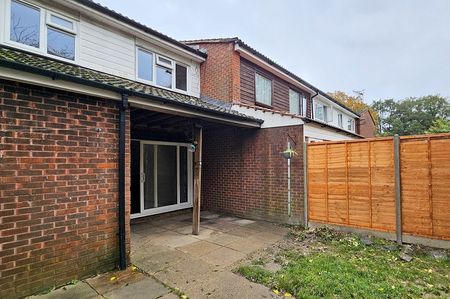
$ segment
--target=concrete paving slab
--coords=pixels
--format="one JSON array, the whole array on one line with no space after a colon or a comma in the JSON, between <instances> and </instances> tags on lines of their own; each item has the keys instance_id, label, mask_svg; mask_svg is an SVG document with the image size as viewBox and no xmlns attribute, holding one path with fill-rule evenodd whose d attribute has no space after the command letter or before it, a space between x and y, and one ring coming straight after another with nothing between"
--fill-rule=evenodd
<instances>
[{"instance_id":1,"label":"concrete paving slab","mask_svg":"<svg viewBox=\"0 0 450 299\"><path fill-rule=\"evenodd\" d=\"M232 249L223 247L203 256L202 260L216 266L225 267L229 266L234 263L244 258L247 255Z\"/></svg>"},{"instance_id":2,"label":"concrete paving slab","mask_svg":"<svg viewBox=\"0 0 450 299\"><path fill-rule=\"evenodd\" d=\"M170 294L163 295L163 296L159 298L162 299L179 299L179 296L176 295L172 293L168 293Z\"/></svg>"},{"instance_id":3,"label":"concrete paving slab","mask_svg":"<svg viewBox=\"0 0 450 299\"><path fill-rule=\"evenodd\" d=\"M168 247L173 248L181 247L186 245L198 242L200 242L200 240L196 238L191 235L178 235L180 236L170 238L170 239L165 240L165 241L163 244Z\"/></svg>"},{"instance_id":4,"label":"concrete paving slab","mask_svg":"<svg viewBox=\"0 0 450 299\"><path fill-rule=\"evenodd\" d=\"M68 285L52 291L49 293L42 295L32 296L27 298L34 299L58 299L62 298L67 299L86 299L101 298L98 293L85 282L79 282L73 285Z\"/></svg>"},{"instance_id":5,"label":"concrete paving slab","mask_svg":"<svg viewBox=\"0 0 450 299\"><path fill-rule=\"evenodd\" d=\"M146 277L146 278L140 281L133 283L128 284L120 288L111 291L102 295L109 299L124 299L122 298L131 299L154 299L159 298L170 293L170 291L160 283L150 277Z\"/></svg>"},{"instance_id":6,"label":"concrete paving slab","mask_svg":"<svg viewBox=\"0 0 450 299\"><path fill-rule=\"evenodd\" d=\"M210 299L213 298L221 299L230 298L249 299L260 298L278 298L271 290L261 285L253 283L240 276L228 271L223 271L215 274L215 275L203 280L198 281L187 286L184 292L191 298L200 298L198 299L206 298Z\"/></svg>"},{"instance_id":7,"label":"concrete paving slab","mask_svg":"<svg viewBox=\"0 0 450 299\"><path fill-rule=\"evenodd\" d=\"M216 235L209 237L211 238L204 239L206 240L213 243L224 246L233 242L236 242L244 239L244 238L226 233L221 233Z\"/></svg>"},{"instance_id":8,"label":"concrete paving slab","mask_svg":"<svg viewBox=\"0 0 450 299\"><path fill-rule=\"evenodd\" d=\"M130 268L126 269L128 270L111 272L99 275L92 278L86 279L87 283L100 294L104 294L113 290L121 288L129 284L135 283L140 281L146 278L146 275L137 271L134 271Z\"/></svg>"},{"instance_id":9,"label":"concrete paving slab","mask_svg":"<svg viewBox=\"0 0 450 299\"><path fill-rule=\"evenodd\" d=\"M201 240L206 240L215 236L222 234L223 233L216 230L209 229L207 228L201 227L201 228L198 235L191 235L194 237Z\"/></svg>"},{"instance_id":10,"label":"concrete paving slab","mask_svg":"<svg viewBox=\"0 0 450 299\"><path fill-rule=\"evenodd\" d=\"M151 257L145 258L145 253L137 259L135 259L134 264L141 269L151 275L153 275L158 272L168 268L169 266L182 261L188 258L186 254L180 251L173 249L167 248L167 250L153 255Z\"/></svg>"},{"instance_id":11,"label":"concrete paving slab","mask_svg":"<svg viewBox=\"0 0 450 299\"><path fill-rule=\"evenodd\" d=\"M247 238L254 235L258 233L258 231L242 226L239 226L234 229L227 232L229 233L229 234L241 237Z\"/></svg>"},{"instance_id":12,"label":"concrete paving slab","mask_svg":"<svg viewBox=\"0 0 450 299\"><path fill-rule=\"evenodd\" d=\"M240 220L235 220L234 223L236 223L240 225L246 225L255 223L255 221L246 219L238 219Z\"/></svg>"},{"instance_id":13,"label":"concrete paving slab","mask_svg":"<svg viewBox=\"0 0 450 299\"><path fill-rule=\"evenodd\" d=\"M248 254L250 253L261 249L267 247L267 243L263 242L258 239L248 238L246 239L241 240L226 245L226 247L240 252L244 254Z\"/></svg>"},{"instance_id":14,"label":"concrete paving slab","mask_svg":"<svg viewBox=\"0 0 450 299\"><path fill-rule=\"evenodd\" d=\"M222 246L209 242L204 241L200 241L198 242L197 242L179 247L177 249L191 256L196 257L200 257L205 255L215 250L222 248Z\"/></svg>"}]
</instances>

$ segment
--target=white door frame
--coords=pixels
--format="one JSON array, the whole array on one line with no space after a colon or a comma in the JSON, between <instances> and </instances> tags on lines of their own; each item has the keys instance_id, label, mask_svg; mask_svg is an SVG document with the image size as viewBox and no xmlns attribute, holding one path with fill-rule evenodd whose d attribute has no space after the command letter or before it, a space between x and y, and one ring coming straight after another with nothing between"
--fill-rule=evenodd
<instances>
[{"instance_id":1,"label":"white door frame","mask_svg":"<svg viewBox=\"0 0 450 299\"><path fill-rule=\"evenodd\" d=\"M137 140L133 139L140 142L140 208L140 213L135 213L130 215L131 219L153 215L192 207L193 189L193 154L189 151L190 143L165 142L159 141ZM161 207L157 207L149 209L144 209L144 186L146 178L144 172L144 144L159 145L165 145L176 146L177 152L177 204ZM187 202L183 203L180 203L180 147L186 147L187 151ZM155 206L157 206L157 165L158 161L157 156L157 147L154 147L154 157L155 161L153 179L155 188L154 192Z\"/></svg>"}]
</instances>

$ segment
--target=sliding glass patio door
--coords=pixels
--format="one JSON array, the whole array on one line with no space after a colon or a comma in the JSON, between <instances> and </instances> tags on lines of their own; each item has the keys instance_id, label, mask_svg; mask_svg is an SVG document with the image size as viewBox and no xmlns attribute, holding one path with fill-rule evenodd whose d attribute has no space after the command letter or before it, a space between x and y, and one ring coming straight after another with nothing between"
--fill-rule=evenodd
<instances>
[{"instance_id":1,"label":"sliding glass patio door","mask_svg":"<svg viewBox=\"0 0 450 299\"><path fill-rule=\"evenodd\" d=\"M141 213L135 214L135 216L144 216L167 212L192 206L191 194L192 188L192 154L187 149L189 144L179 143L160 142L146 141L140 141L140 149L141 159L140 163L141 175Z\"/></svg>"}]
</instances>

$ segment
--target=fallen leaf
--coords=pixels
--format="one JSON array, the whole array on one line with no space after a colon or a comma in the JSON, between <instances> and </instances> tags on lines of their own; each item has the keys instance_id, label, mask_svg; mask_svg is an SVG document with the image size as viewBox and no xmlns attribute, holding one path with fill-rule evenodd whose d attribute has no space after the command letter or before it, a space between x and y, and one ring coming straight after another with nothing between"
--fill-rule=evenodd
<instances>
[{"instance_id":1,"label":"fallen leaf","mask_svg":"<svg viewBox=\"0 0 450 299\"><path fill-rule=\"evenodd\" d=\"M134 271L138 268L136 266L132 266L132 271Z\"/></svg>"},{"instance_id":2,"label":"fallen leaf","mask_svg":"<svg viewBox=\"0 0 450 299\"><path fill-rule=\"evenodd\" d=\"M279 291L276 289L274 289L273 292L274 293L277 295L279 294Z\"/></svg>"},{"instance_id":3,"label":"fallen leaf","mask_svg":"<svg viewBox=\"0 0 450 299\"><path fill-rule=\"evenodd\" d=\"M183 295L185 294L181 295L181 298L183 299L187 299L188 298L187 295Z\"/></svg>"},{"instance_id":4,"label":"fallen leaf","mask_svg":"<svg viewBox=\"0 0 450 299\"><path fill-rule=\"evenodd\" d=\"M292 297L292 294L288 293L290 292L285 292L284 295L284 297Z\"/></svg>"},{"instance_id":5,"label":"fallen leaf","mask_svg":"<svg viewBox=\"0 0 450 299\"><path fill-rule=\"evenodd\" d=\"M113 281L117 279L117 277L116 276L112 276L110 279L110 281Z\"/></svg>"}]
</instances>

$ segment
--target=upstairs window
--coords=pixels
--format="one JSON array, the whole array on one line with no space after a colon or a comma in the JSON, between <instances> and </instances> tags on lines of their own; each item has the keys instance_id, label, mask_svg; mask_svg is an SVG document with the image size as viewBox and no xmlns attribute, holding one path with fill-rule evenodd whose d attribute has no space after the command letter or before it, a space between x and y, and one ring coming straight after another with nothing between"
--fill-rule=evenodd
<instances>
[{"instance_id":1,"label":"upstairs window","mask_svg":"<svg viewBox=\"0 0 450 299\"><path fill-rule=\"evenodd\" d=\"M71 60L75 60L75 23L72 21L60 16L58 16L52 13L49 13L47 19L47 53L67 59Z\"/></svg>"},{"instance_id":2,"label":"upstairs window","mask_svg":"<svg viewBox=\"0 0 450 299\"><path fill-rule=\"evenodd\" d=\"M138 49L137 54L137 74L138 78L147 81L153 81L153 54L144 50L140 49Z\"/></svg>"},{"instance_id":3,"label":"upstairs window","mask_svg":"<svg viewBox=\"0 0 450 299\"><path fill-rule=\"evenodd\" d=\"M302 98L300 94L297 92L291 89L289 89L289 110L291 114L301 115L303 114L301 110L302 110L301 99Z\"/></svg>"},{"instance_id":4,"label":"upstairs window","mask_svg":"<svg viewBox=\"0 0 450 299\"><path fill-rule=\"evenodd\" d=\"M302 97L302 109L301 114L302 116L306 116L307 110L307 102L308 100L306 96L304 94Z\"/></svg>"},{"instance_id":5,"label":"upstairs window","mask_svg":"<svg viewBox=\"0 0 450 299\"><path fill-rule=\"evenodd\" d=\"M156 70L156 84L159 86L171 89L172 87L172 83L173 77L172 79L173 69L173 64L171 60L162 57L158 55L157 57Z\"/></svg>"},{"instance_id":6,"label":"upstairs window","mask_svg":"<svg viewBox=\"0 0 450 299\"><path fill-rule=\"evenodd\" d=\"M329 107L321 103L316 103L315 110L315 119L326 122L328 121L328 113Z\"/></svg>"},{"instance_id":7,"label":"upstairs window","mask_svg":"<svg viewBox=\"0 0 450 299\"><path fill-rule=\"evenodd\" d=\"M187 67L179 64L177 62L176 67L176 87L177 89L187 91Z\"/></svg>"},{"instance_id":8,"label":"upstairs window","mask_svg":"<svg viewBox=\"0 0 450 299\"><path fill-rule=\"evenodd\" d=\"M138 80L142 81L169 89L173 89L183 91L187 91L188 68L185 66L168 58L164 57L141 48L137 48L136 75Z\"/></svg>"},{"instance_id":9,"label":"upstairs window","mask_svg":"<svg viewBox=\"0 0 450 299\"><path fill-rule=\"evenodd\" d=\"M343 128L343 116L340 112L338 115L338 126L341 128Z\"/></svg>"},{"instance_id":10,"label":"upstairs window","mask_svg":"<svg viewBox=\"0 0 450 299\"><path fill-rule=\"evenodd\" d=\"M270 106L272 105L272 81L269 79L257 73L255 75L255 101L262 104Z\"/></svg>"},{"instance_id":11,"label":"upstairs window","mask_svg":"<svg viewBox=\"0 0 450 299\"><path fill-rule=\"evenodd\" d=\"M42 54L47 54L74 61L76 53L76 22L70 19L54 13L48 10L42 9L18 0L10 0L9 35L9 41L15 43L21 44Z\"/></svg>"},{"instance_id":12,"label":"upstairs window","mask_svg":"<svg viewBox=\"0 0 450 299\"><path fill-rule=\"evenodd\" d=\"M355 129L355 123L354 119L348 119L347 129L350 131L354 131Z\"/></svg>"},{"instance_id":13,"label":"upstairs window","mask_svg":"<svg viewBox=\"0 0 450 299\"><path fill-rule=\"evenodd\" d=\"M36 48L40 48L40 18L41 14L40 9L18 1L11 1L10 28L10 40L19 43Z\"/></svg>"}]
</instances>

